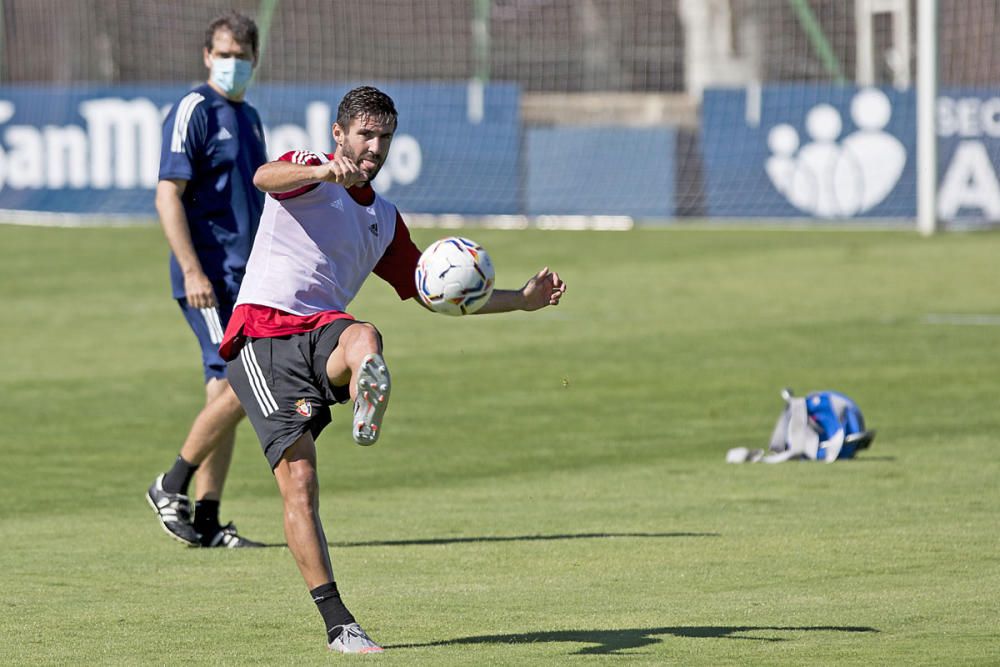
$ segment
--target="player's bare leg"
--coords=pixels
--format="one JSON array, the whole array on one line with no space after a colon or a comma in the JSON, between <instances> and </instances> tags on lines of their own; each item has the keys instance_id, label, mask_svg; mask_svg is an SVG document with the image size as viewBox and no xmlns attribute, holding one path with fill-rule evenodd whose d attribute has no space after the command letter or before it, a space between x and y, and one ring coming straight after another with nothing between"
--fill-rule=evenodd
<instances>
[{"instance_id":1,"label":"player's bare leg","mask_svg":"<svg viewBox=\"0 0 1000 667\"><path fill-rule=\"evenodd\" d=\"M377 329L373 325L366 323L359 323L347 327L341 335L337 346L329 357L326 367L328 378L333 386L349 386L352 401L357 398L357 385L351 381L360 367L363 360L368 354L382 354L381 343Z\"/></svg>"},{"instance_id":2,"label":"player's bare leg","mask_svg":"<svg viewBox=\"0 0 1000 667\"><path fill-rule=\"evenodd\" d=\"M316 448L311 433L301 435L285 452L273 471L284 503L284 529L289 548L326 625L328 646L331 650L347 653L362 653L383 651L360 627L341 599L333 575L328 546L319 513L319 487L316 469Z\"/></svg>"},{"instance_id":3,"label":"player's bare leg","mask_svg":"<svg viewBox=\"0 0 1000 667\"><path fill-rule=\"evenodd\" d=\"M206 406L196 419L181 451L181 456L187 460L188 453L195 458L204 456L195 476L197 501L194 514L194 527L201 536L201 546L216 547L254 547L260 544L239 535L235 526L231 523L224 526L219 522L219 504L233 455L236 428L245 413L237 397L226 379L212 379L206 385Z\"/></svg>"},{"instance_id":4,"label":"player's bare leg","mask_svg":"<svg viewBox=\"0 0 1000 667\"><path fill-rule=\"evenodd\" d=\"M334 580L328 547L319 514L319 488L316 470L316 448L311 434L307 432L301 436L285 452L273 471L284 503L284 527L286 539L307 586L311 589Z\"/></svg>"},{"instance_id":5,"label":"player's bare leg","mask_svg":"<svg viewBox=\"0 0 1000 667\"><path fill-rule=\"evenodd\" d=\"M211 500L216 501L220 499L231 462L235 441L235 430L244 413L239 401L226 380L212 378L206 385L206 405L195 421L180 453L187 461L197 464L196 458L202 457L196 476L196 497L200 500Z\"/></svg>"},{"instance_id":6,"label":"player's bare leg","mask_svg":"<svg viewBox=\"0 0 1000 667\"><path fill-rule=\"evenodd\" d=\"M379 438L382 419L388 404L391 387L391 378L384 360L381 355L381 342L375 326L365 323L349 326L342 334L337 348L333 352L327 362L327 373L332 386L348 385L354 404L353 438L357 444L366 446L374 444Z\"/></svg>"},{"instance_id":7,"label":"player's bare leg","mask_svg":"<svg viewBox=\"0 0 1000 667\"><path fill-rule=\"evenodd\" d=\"M220 525L218 518L219 502L232 457L236 427L244 415L242 406L226 380L213 379L206 386L206 404L196 417L181 449L179 458L170 472L157 478L147 493L147 500L153 507L164 530L173 537L189 545L232 548L261 546L260 544L239 535L234 524ZM198 468L197 477L198 505L194 517L187 493L187 482L194 468Z\"/></svg>"}]
</instances>

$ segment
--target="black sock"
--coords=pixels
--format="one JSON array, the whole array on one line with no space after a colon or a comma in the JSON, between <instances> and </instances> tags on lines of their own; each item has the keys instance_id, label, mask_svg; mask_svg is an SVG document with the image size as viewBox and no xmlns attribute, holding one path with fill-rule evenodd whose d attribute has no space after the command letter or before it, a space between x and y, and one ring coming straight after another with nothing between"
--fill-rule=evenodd
<instances>
[{"instance_id":1,"label":"black sock","mask_svg":"<svg viewBox=\"0 0 1000 667\"><path fill-rule=\"evenodd\" d=\"M163 490L169 493L178 493L186 495L190 481L198 466L191 464L186 461L179 455L172 467L164 476L162 483Z\"/></svg>"},{"instance_id":2,"label":"black sock","mask_svg":"<svg viewBox=\"0 0 1000 667\"><path fill-rule=\"evenodd\" d=\"M219 520L219 511L220 501L203 499L196 502L195 506L194 527L196 531L204 536L211 536L218 532L221 526Z\"/></svg>"},{"instance_id":3,"label":"black sock","mask_svg":"<svg viewBox=\"0 0 1000 667\"><path fill-rule=\"evenodd\" d=\"M332 641L335 637L329 637L330 630L336 626L346 625L356 622L350 611L344 606L335 582L331 582L312 589L310 593L322 616L328 632L328 640Z\"/></svg>"}]
</instances>

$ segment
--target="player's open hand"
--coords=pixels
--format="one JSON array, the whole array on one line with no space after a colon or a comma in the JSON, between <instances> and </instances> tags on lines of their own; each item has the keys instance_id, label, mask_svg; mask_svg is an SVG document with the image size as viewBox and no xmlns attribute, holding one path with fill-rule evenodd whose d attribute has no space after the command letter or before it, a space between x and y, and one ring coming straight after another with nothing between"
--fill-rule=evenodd
<instances>
[{"instance_id":1,"label":"player's open hand","mask_svg":"<svg viewBox=\"0 0 1000 667\"><path fill-rule=\"evenodd\" d=\"M357 164L351 158L341 155L322 165L325 171L321 180L338 184L346 188L361 184L366 181L366 176Z\"/></svg>"},{"instance_id":2,"label":"player's open hand","mask_svg":"<svg viewBox=\"0 0 1000 667\"><path fill-rule=\"evenodd\" d=\"M562 297L566 290L566 286L557 273L550 271L547 266L529 280L521 290L525 301L524 310L533 311L549 306L555 306L559 304Z\"/></svg>"}]
</instances>

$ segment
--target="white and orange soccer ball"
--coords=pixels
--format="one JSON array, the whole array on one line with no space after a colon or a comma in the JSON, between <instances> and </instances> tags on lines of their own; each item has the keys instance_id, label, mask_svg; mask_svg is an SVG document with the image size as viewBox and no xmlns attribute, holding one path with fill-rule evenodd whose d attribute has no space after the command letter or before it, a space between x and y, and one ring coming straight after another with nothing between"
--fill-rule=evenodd
<instances>
[{"instance_id":1,"label":"white and orange soccer ball","mask_svg":"<svg viewBox=\"0 0 1000 667\"><path fill-rule=\"evenodd\" d=\"M473 241L463 237L449 237L434 242L421 255L414 275L419 297L423 303L436 312L453 316L459 316L474 313L488 301L494 289L495 272L492 261L485 249Z\"/></svg>"}]
</instances>

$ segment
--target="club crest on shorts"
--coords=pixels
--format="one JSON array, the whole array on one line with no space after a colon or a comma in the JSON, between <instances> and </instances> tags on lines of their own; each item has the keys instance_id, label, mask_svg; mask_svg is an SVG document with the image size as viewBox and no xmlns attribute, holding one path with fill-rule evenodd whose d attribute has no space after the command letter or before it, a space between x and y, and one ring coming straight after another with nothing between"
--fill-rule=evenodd
<instances>
[{"instance_id":1,"label":"club crest on shorts","mask_svg":"<svg viewBox=\"0 0 1000 667\"><path fill-rule=\"evenodd\" d=\"M307 399L299 399L295 404L295 409L297 413L304 417L310 418L313 414L313 408L311 404Z\"/></svg>"}]
</instances>

